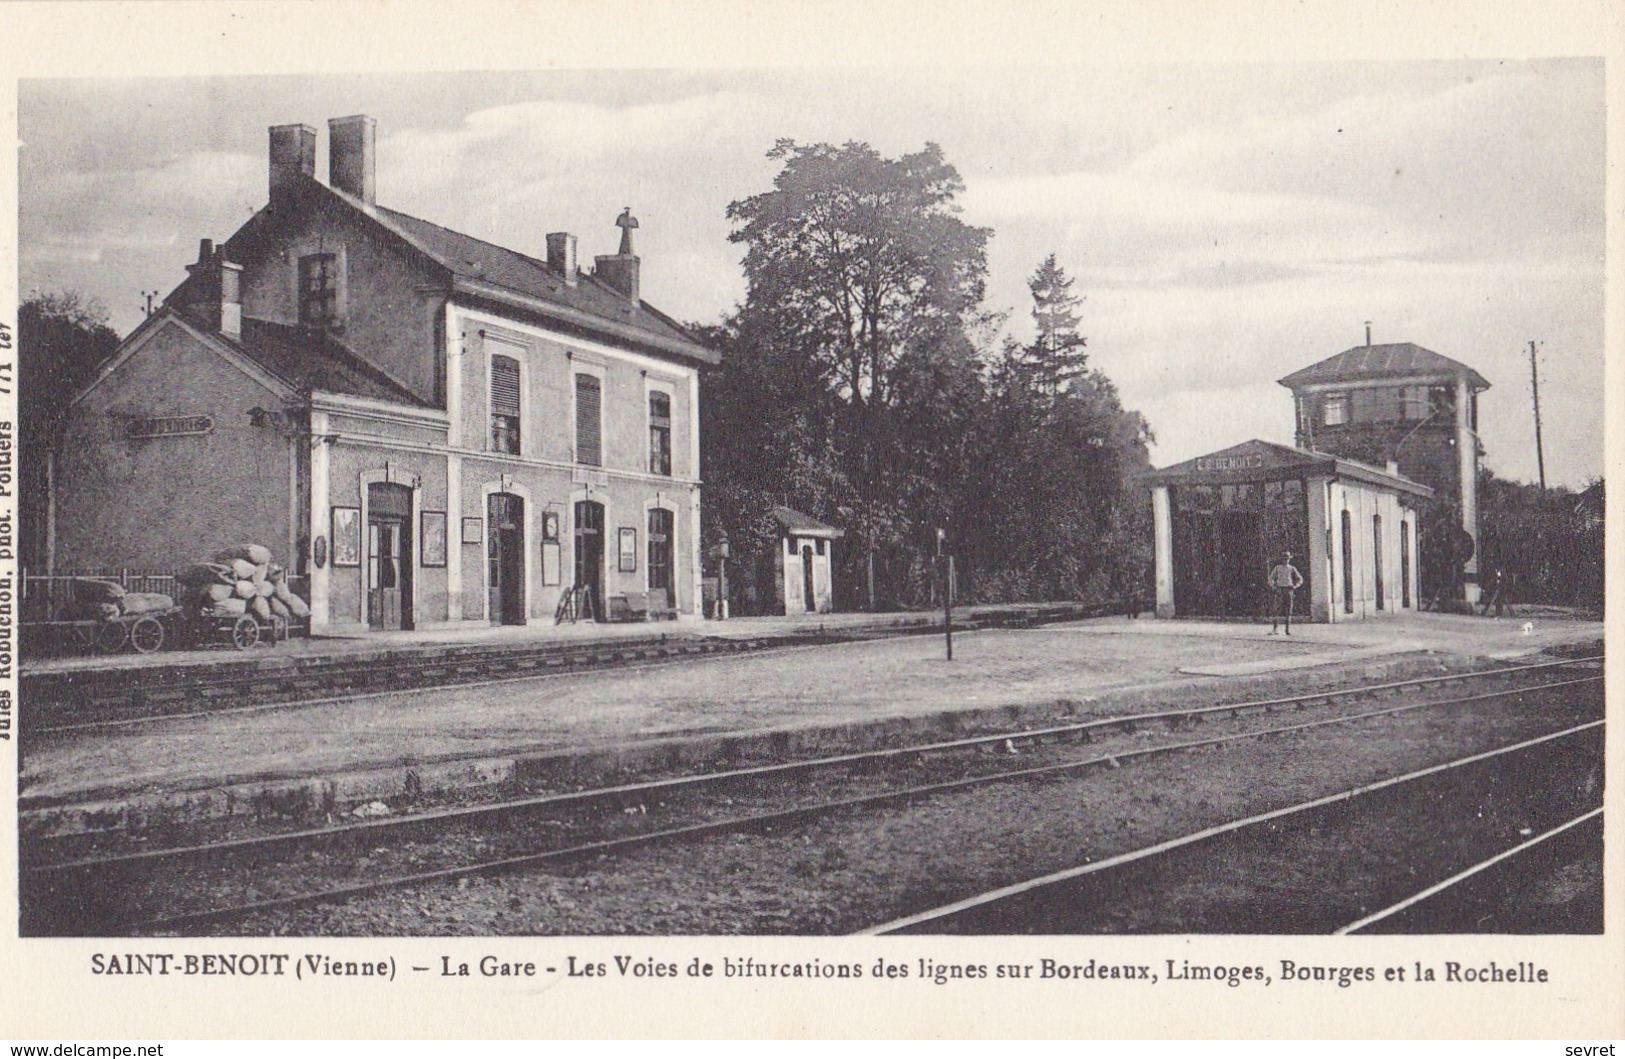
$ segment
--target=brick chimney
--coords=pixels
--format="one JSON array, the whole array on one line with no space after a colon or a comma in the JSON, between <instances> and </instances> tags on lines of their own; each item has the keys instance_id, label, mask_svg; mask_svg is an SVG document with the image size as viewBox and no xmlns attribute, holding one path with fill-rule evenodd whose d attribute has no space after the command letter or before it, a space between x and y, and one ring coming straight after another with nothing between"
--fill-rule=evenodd
<instances>
[{"instance_id":1,"label":"brick chimney","mask_svg":"<svg viewBox=\"0 0 1625 1059\"><path fill-rule=\"evenodd\" d=\"M364 114L329 119L329 136L330 186L359 200L368 207L375 204L376 144L376 120Z\"/></svg>"},{"instance_id":2,"label":"brick chimney","mask_svg":"<svg viewBox=\"0 0 1625 1059\"><path fill-rule=\"evenodd\" d=\"M561 273L568 286L576 286L578 278L578 241L575 235L564 232L555 232L546 235L547 263L549 267Z\"/></svg>"},{"instance_id":3,"label":"brick chimney","mask_svg":"<svg viewBox=\"0 0 1625 1059\"><path fill-rule=\"evenodd\" d=\"M286 195L297 190L302 178L314 178L314 173L317 130L307 125L291 124L271 127L269 131L270 146L269 155L269 185L270 197L273 202Z\"/></svg>"},{"instance_id":4,"label":"brick chimney","mask_svg":"<svg viewBox=\"0 0 1625 1059\"><path fill-rule=\"evenodd\" d=\"M242 328L241 280L242 266L226 261L222 250L215 250L211 239L201 239L198 261L186 267L196 280L192 293L183 308L208 329L235 339L240 337Z\"/></svg>"},{"instance_id":5,"label":"brick chimney","mask_svg":"<svg viewBox=\"0 0 1625 1059\"><path fill-rule=\"evenodd\" d=\"M596 257L594 275L628 299L635 308L640 303L640 260L633 251L632 231L639 227L638 221L632 216L630 207L626 207L615 223L622 231L619 252L614 255L601 255Z\"/></svg>"}]
</instances>

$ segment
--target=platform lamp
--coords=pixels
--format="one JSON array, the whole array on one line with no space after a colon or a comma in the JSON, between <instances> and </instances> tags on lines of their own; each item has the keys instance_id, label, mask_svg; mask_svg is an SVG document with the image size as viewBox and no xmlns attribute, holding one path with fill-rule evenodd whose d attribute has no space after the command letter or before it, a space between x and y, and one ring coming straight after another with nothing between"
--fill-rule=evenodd
<instances>
[{"instance_id":1,"label":"platform lamp","mask_svg":"<svg viewBox=\"0 0 1625 1059\"><path fill-rule=\"evenodd\" d=\"M948 535L945 527L937 527L936 532L936 546L938 562L942 572L942 589L944 609L945 651L947 661L953 661L952 622L952 605L953 561L947 545Z\"/></svg>"},{"instance_id":2,"label":"platform lamp","mask_svg":"<svg viewBox=\"0 0 1625 1059\"><path fill-rule=\"evenodd\" d=\"M716 549L718 561L718 589L716 609L717 620L726 620L729 616L729 600L727 576L727 563L731 553L731 545L725 530L722 530Z\"/></svg>"}]
</instances>

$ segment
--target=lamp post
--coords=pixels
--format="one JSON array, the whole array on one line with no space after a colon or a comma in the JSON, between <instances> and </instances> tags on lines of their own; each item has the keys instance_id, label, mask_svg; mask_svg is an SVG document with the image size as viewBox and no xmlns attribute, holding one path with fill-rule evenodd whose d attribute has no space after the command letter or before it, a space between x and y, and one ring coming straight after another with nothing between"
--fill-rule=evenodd
<instances>
[{"instance_id":1,"label":"lamp post","mask_svg":"<svg viewBox=\"0 0 1625 1059\"><path fill-rule=\"evenodd\" d=\"M952 595L953 579L952 558L947 548L947 530L939 526L936 531L937 555L942 574L943 586L943 598L945 621L945 645L947 661L953 661L952 624Z\"/></svg>"},{"instance_id":2,"label":"lamp post","mask_svg":"<svg viewBox=\"0 0 1625 1059\"><path fill-rule=\"evenodd\" d=\"M726 620L729 616L729 602L727 578L727 562L730 556L730 543L725 531L722 531L717 547L718 567L718 594L716 616L718 620Z\"/></svg>"}]
</instances>

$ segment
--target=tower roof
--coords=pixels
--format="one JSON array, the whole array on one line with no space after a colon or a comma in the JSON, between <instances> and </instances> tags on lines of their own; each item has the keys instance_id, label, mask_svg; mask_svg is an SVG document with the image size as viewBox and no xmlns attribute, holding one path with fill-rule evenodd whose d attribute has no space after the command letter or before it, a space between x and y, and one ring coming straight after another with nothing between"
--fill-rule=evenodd
<instances>
[{"instance_id":1,"label":"tower roof","mask_svg":"<svg viewBox=\"0 0 1625 1059\"><path fill-rule=\"evenodd\" d=\"M1410 378L1465 374L1474 391L1489 389L1490 383L1469 366L1410 342L1356 346L1297 371L1279 380L1281 385L1291 388L1314 384L1382 378Z\"/></svg>"}]
</instances>

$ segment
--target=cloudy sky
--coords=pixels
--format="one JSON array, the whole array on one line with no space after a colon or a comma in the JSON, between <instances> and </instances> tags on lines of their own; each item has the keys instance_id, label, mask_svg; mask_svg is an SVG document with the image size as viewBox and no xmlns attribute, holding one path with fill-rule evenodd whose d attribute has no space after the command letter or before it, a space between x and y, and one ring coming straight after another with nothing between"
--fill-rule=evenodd
<instances>
[{"instance_id":1,"label":"cloudy sky","mask_svg":"<svg viewBox=\"0 0 1625 1059\"><path fill-rule=\"evenodd\" d=\"M1604 85L1600 60L1537 60L1026 69L580 72L34 81L19 84L21 289L78 290L102 300L122 332L140 322L141 291L174 287L202 237L225 238L266 201L266 126L301 121L322 130L317 173L326 176L326 118L364 112L379 119L379 202L541 257L546 231L577 232L583 257L615 250L614 216L629 203L639 217L644 297L681 320L715 321L743 296L739 248L728 242L727 203L768 188L776 167L764 157L775 139L865 141L894 156L935 140L964 177L963 217L991 229L989 307L1011 310L1011 331L1028 334L1026 276L1051 251L1076 279L1093 358L1157 433L1156 462L1174 462L1253 437L1291 442L1291 397L1274 379L1361 342L1369 319L1376 342L1411 341L1472 365L1493 383L1480 408L1489 466L1507 477L1536 478L1527 350L1538 341L1548 481L1575 486L1602 472Z\"/></svg>"}]
</instances>

